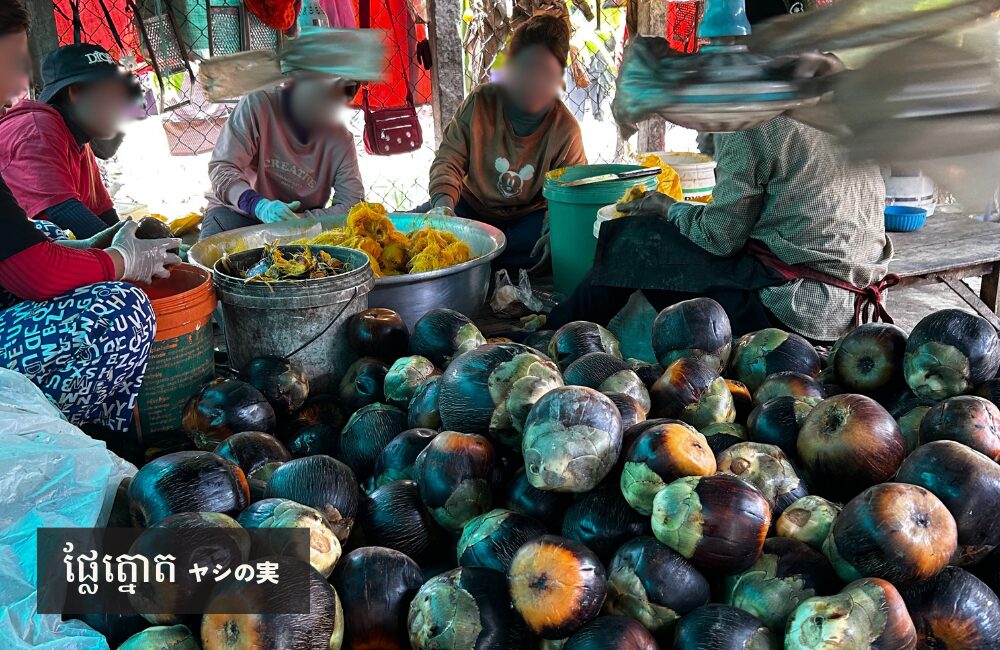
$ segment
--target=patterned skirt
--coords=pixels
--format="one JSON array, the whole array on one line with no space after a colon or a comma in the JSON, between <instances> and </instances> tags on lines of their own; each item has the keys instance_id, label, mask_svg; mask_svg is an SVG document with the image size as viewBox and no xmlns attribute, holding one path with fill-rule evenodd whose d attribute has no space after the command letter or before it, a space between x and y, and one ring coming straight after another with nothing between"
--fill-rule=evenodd
<instances>
[{"instance_id":1,"label":"patterned skirt","mask_svg":"<svg viewBox=\"0 0 1000 650\"><path fill-rule=\"evenodd\" d=\"M57 297L41 302L23 301L0 311L0 366L24 374L38 386L72 423L78 426L96 424L117 432L128 432L155 331L155 319L150 302L143 292L135 286L121 282L104 282L82 287ZM41 230L55 240L62 235L52 224L36 222Z\"/></svg>"}]
</instances>

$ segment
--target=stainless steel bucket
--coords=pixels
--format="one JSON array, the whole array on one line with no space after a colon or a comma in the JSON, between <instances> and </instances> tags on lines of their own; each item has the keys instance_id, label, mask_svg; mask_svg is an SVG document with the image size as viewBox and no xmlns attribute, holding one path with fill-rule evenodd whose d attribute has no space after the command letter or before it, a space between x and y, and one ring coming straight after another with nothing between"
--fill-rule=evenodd
<instances>
[{"instance_id":1,"label":"stainless steel bucket","mask_svg":"<svg viewBox=\"0 0 1000 650\"><path fill-rule=\"evenodd\" d=\"M491 272L491 263L504 249L506 241L502 232L488 224L455 217L400 213L389 216L400 231L409 232L427 226L452 232L468 244L476 258L457 266L430 272L375 279L373 289L368 298L369 306L386 307L398 312L411 329L422 315L432 308L446 307L471 316L477 313L486 302ZM249 227L218 234L197 243L189 252L189 262L210 270L224 253L258 247L273 242L286 243L306 237L312 237L324 230L345 225L346 216L307 219Z\"/></svg>"}]
</instances>

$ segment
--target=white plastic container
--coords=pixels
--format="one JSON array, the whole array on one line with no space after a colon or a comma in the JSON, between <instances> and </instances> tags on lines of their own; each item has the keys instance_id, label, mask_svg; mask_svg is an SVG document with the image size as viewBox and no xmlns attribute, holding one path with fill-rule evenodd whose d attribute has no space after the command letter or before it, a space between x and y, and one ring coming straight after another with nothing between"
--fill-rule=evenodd
<instances>
[{"instance_id":1,"label":"white plastic container","mask_svg":"<svg viewBox=\"0 0 1000 650\"><path fill-rule=\"evenodd\" d=\"M600 229L602 224L605 222L616 218L616 204L611 204L599 209L597 213L597 217L594 224L593 232L595 239L599 238Z\"/></svg>"},{"instance_id":2,"label":"white plastic container","mask_svg":"<svg viewBox=\"0 0 1000 650\"><path fill-rule=\"evenodd\" d=\"M672 167L679 176L684 200L694 200L703 199L711 195L716 183L715 169L717 164L711 157L704 154L692 152L653 152L653 154Z\"/></svg>"},{"instance_id":3,"label":"white plastic container","mask_svg":"<svg viewBox=\"0 0 1000 650\"><path fill-rule=\"evenodd\" d=\"M882 167L881 171L886 188L886 205L894 205L907 206L925 209L928 216L932 216L936 207L935 192L935 186L932 180L917 170L894 166L892 167Z\"/></svg>"}]
</instances>

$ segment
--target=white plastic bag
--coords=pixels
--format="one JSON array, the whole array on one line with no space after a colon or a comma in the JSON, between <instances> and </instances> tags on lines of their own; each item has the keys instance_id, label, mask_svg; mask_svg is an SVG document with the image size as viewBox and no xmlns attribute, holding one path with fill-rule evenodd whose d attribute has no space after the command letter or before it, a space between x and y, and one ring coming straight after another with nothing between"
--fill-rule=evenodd
<instances>
[{"instance_id":1,"label":"white plastic bag","mask_svg":"<svg viewBox=\"0 0 1000 650\"><path fill-rule=\"evenodd\" d=\"M490 306L494 314L499 317L518 318L532 314L538 314L550 311L543 302L532 290L527 270L520 269L519 281L517 285L513 284L506 269L501 269L495 276L495 289L490 301Z\"/></svg>"},{"instance_id":2,"label":"white plastic bag","mask_svg":"<svg viewBox=\"0 0 1000 650\"><path fill-rule=\"evenodd\" d=\"M105 524L119 481L136 472L136 468L107 450L104 443L93 439L65 420L62 415L28 379L15 372L0 368L0 648L6 649L43 647L64 650L104 650L109 647L103 636L80 621L63 621L59 615L40 615L36 613L36 530L40 527L97 527Z\"/></svg>"}]
</instances>

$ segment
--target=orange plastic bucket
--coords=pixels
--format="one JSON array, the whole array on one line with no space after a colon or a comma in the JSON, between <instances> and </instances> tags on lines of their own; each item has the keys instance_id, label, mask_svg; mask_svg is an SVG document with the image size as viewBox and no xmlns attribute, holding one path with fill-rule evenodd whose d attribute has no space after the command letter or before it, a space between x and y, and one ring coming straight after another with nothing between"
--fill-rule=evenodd
<instances>
[{"instance_id":1,"label":"orange plastic bucket","mask_svg":"<svg viewBox=\"0 0 1000 650\"><path fill-rule=\"evenodd\" d=\"M216 305L216 297L211 275L206 271L192 265L182 264L173 268L169 277L155 280L150 285L139 285L150 299L157 322L157 329L139 396L139 413L143 434L180 430L184 404L203 384L214 376L214 351L211 318Z\"/></svg>"}]
</instances>

